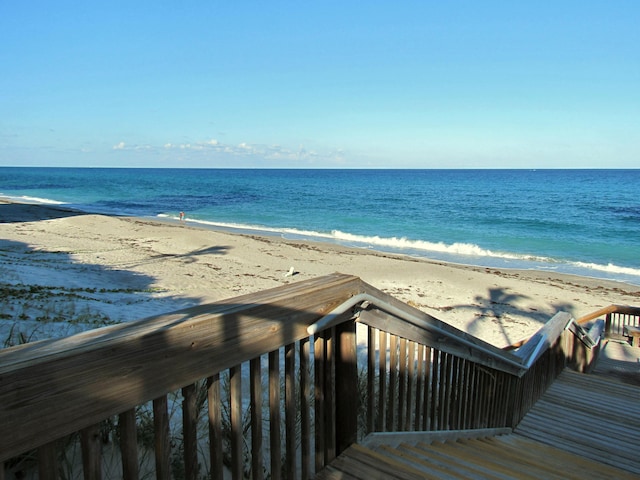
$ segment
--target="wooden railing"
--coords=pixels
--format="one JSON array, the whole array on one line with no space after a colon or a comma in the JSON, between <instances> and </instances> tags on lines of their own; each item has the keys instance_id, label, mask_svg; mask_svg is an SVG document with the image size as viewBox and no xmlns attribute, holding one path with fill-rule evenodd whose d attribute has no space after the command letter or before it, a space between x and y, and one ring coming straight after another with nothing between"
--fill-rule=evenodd
<instances>
[{"instance_id":1,"label":"wooden railing","mask_svg":"<svg viewBox=\"0 0 640 480\"><path fill-rule=\"evenodd\" d=\"M584 324L598 318L604 317L605 321L605 335L612 336L623 336L625 326L640 326L640 307L636 307L623 305L611 305L591 313L575 320L576 324Z\"/></svg>"},{"instance_id":2,"label":"wooden railing","mask_svg":"<svg viewBox=\"0 0 640 480\"><path fill-rule=\"evenodd\" d=\"M0 462L5 462L0 477L37 472L41 479L66 477L72 471L83 471L84 478L189 478L222 478L225 468L233 478L310 478L360 436L372 431L442 430L513 427L568 362L575 361L577 351L593 346L565 328L572 321L567 314L558 314L521 349L509 353L475 338L397 300L354 277L336 274L247 296L75 335L64 339L38 342L0 351Z\"/></svg>"}]
</instances>

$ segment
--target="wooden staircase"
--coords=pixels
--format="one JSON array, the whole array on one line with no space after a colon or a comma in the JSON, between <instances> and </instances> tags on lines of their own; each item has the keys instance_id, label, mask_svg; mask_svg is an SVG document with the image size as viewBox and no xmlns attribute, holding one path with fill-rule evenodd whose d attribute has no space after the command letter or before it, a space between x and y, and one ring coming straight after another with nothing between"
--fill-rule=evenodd
<instances>
[{"instance_id":1,"label":"wooden staircase","mask_svg":"<svg viewBox=\"0 0 640 480\"><path fill-rule=\"evenodd\" d=\"M369 447L362 445L353 445L318 475L315 479L400 479L404 480L433 479L574 479L638 479L637 474L552 447L516 434L510 434L493 437L428 443L421 442L403 443L395 447L384 445Z\"/></svg>"},{"instance_id":2,"label":"wooden staircase","mask_svg":"<svg viewBox=\"0 0 640 480\"><path fill-rule=\"evenodd\" d=\"M513 433L491 436L479 432L477 438L473 438L473 431L457 432L465 438L456 438L456 432L412 432L404 434L373 434L367 437L362 445L353 445L317 475L316 479L404 479L601 479L640 479L640 387L629 381L628 372L621 377L612 376L610 367L603 371L588 375L565 370L523 419ZM611 345L610 351L620 357L637 361L638 349L629 350L618 345ZM639 368L629 361L629 368Z\"/></svg>"}]
</instances>

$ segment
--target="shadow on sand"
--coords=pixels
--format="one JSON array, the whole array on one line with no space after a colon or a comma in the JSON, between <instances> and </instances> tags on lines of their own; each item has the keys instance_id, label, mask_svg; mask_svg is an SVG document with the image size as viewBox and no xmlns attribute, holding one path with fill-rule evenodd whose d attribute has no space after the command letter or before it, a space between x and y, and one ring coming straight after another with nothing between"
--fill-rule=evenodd
<instances>
[{"instance_id":1,"label":"shadow on sand","mask_svg":"<svg viewBox=\"0 0 640 480\"><path fill-rule=\"evenodd\" d=\"M0 203L0 223L10 223L31 222L83 215L88 213L64 207L37 204L15 203Z\"/></svg>"},{"instance_id":2,"label":"shadow on sand","mask_svg":"<svg viewBox=\"0 0 640 480\"><path fill-rule=\"evenodd\" d=\"M520 339L510 338L507 325L518 320L513 319L512 315L522 316L530 318L542 326L547 322L557 313L561 311L573 314L574 307L569 303L564 302L556 303L550 303L546 308L534 310L530 309L522 309L516 306L520 301L532 298L527 295L509 292L503 288L489 288L486 295L477 295L474 299L476 303L468 305L455 305L450 308L456 310L468 310L474 314L474 319L470 322L467 331L473 335L477 335L482 331L487 329L487 323L492 322L491 330L499 330L508 345Z\"/></svg>"}]
</instances>

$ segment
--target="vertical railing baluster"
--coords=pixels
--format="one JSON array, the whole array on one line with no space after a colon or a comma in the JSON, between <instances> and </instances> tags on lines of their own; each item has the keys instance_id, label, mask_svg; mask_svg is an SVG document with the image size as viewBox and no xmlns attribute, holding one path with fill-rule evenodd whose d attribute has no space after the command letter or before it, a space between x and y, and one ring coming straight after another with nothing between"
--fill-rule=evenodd
<instances>
[{"instance_id":1,"label":"vertical railing baluster","mask_svg":"<svg viewBox=\"0 0 640 480\"><path fill-rule=\"evenodd\" d=\"M251 467L253 480L263 480L263 453L262 444L263 440L262 421L262 394L261 371L261 357L257 357L250 360L250 404L251 426Z\"/></svg>"},{"instance_id":2,"label":"vertical railing baluster","mask_svg":"<svg viewBox=\"0 0 640 480\"><path fill-rule=\"evenodd\" d=\"M398 378L398 413L396 430L401 432L404 428L406 415L406 396L407 374L407 342L406 338L402 337L399 340Z\"/></svg>"},{"instance_id":3,"label":"vertical railing baluster","mask_svg":"<svg viewBox=\"0 0 640 480\"><path fill-rule=\"evenodd\" d=\"M358 385L356 326L353 321L347 321L335 326L336 335L335 356L336 367L335 372L335 395L336 407L335 422L339 427L336 432L336 455L339 455L351 445L357 441L358 419L358 413L361 407L361 402L359 398Z\"/></svg>"},{"instance_id":4,"label":"vertical railing baluster","mask_svg":"<svg viewBox=\"0 0 640 480\"><path fill-rule=\"evenodd\" d=\"M154 424L155 454L156 476L157 480L168 480L170 477L170 438L168 412L168 404L166 395L153 400Z\"/></svg>"},{"instance_id":5,"label":"vertical railing baluster","mask_svg":"<svg viewBox=\"0 0 640 480\"><path fill-rule=\"evenodd\" d=\"M376 332L373 327L367 327L367 391L366 434L373 432L375 429L375 373L376 366L375 361L376 348L375 347Z\"/></svg>"},{"instance_id":6,"label":"vertical railing baluster","mask_svg":"<svg viewBox=\"0 0 640 480\"><path fill-rule=\"evenodd\" d=\"M220 375L217 373L207 379L207 393L209 436L209 449L211 478L222 478L223 472L222 433L221 394L220 389Z\"/></svg>"},{"instance_id":7,"label":"vertical railing baluster","mask_svg":"<svg viewBox=\"0 0 640 480\"><path fill-rule=\"evenodd\" d=\"M242 446L243 436L242 413L242 365L237 365L229 369L229 386L230 388L229 401L231 432L231 472L234 480L239 480L243 478L243 450Z\"/></svg>"},{"instance_id":8,"label":"vertical railing baluster","mask_svg":"<svg viewBox=\"0 0 640 480\"><path fill-rule=\"evenodd\" d=\"M457 428L457 422L459 401L458 394L459 396L458 383L458 357L452 355L450 356L449 367L450 373L449 377L450 379L449 384L448 402L448 423L449 429L453 430Z\"/></svg>"},{"instance_id":9,"label":"vertical railing baluster","mask_svg":"<svg viewBox=\"0 0 640 480\"><path fill-rule=\"evenodd\" d=\"M436 430L440 429L440 424L438 421L440 406L438 402L440 385L439 386L440 378L440 351L436 349L433 349L432 365L431 372L430 420L429 430Z\"/></svg>"},{"instance_id":10,"label":"vertical railing baluster","mask_svg":"<svg viewBox=\"0 0 640 480\"><path fill-rule=\"evenodd\" d=\"M427 431L431 429L430 418L432 405L431 407L432 360L433 349L429 347L425 347L425 352L423 391L423 409L422 430Z\"/></svg>"},{"instance_id":11,"label":"vertical railing baluster","mask_svg":"<svg viewBox=\"0 0 640 480\"><path fill-rule=\"evenodd\" d=\"M409 341L407 377L406 394L406 414L405 425L403 426L403 430L407 431L411 430L413 415L414 411L413 407L414 403L414 395L413 391L416 359L415 361L415 349L416 345L414 341Z\"/></svg>"},{"instance_id":12,"label":"vertical railing baluster","mask_svg":"<svg viewBox=\"0 0 640 480\"><path fill-rule=\"evenodd\" d=\"M295 429L297 410L296 412L295 379L295 344L289 344L285 346L285 438L286 462L286 478L296 478L296 429Z\"/></svg>"},{"instance_id":13,"label":"vertical railing baluster","mask_svg":"<svg viewBox=\"0 0 640 480\"><path fill-rule=\"evenodd\" d=\"M336 433L335 410L335 329L333 327L324 331L326 338L326 365L324 370L325 380L324 378L325 400L325 432L326 436L325 445L325 464L334 460L336 456Z\"/></svg>"},{"instance_id":14,"label":"vertical railing baluster","mask_svg":"<svg viewBox=\"0 0 640 480\"><path fill-rule=\"evenodd\" d=\"M387 376L387 333L381 330L379 331L378 364L379 362L378 373L378 380L379 384L378 391L377 431L383 432L386 431L386 422L385 424L387 405L387 399L386 392L388 374Z\"/></svg>"},{"instance_id":15,"label":"vertical railing baluster","mask_svg":"<svg viewBox=\"0 0 640 480\"><path fill-rule=\"evenodd\" d=\"M388 395L387 420L386 431L395 431L396 398L397 384L398 345L398 336L391 334L390 337L390 345L389 349L390 353L389 364L389 378Z\"/></svg>"},{"instance_id":16,"label":"vertical railing baluster","mask_svg":"<svg viewBox=\"0 0 640 480\"><path fill-rule=\"evenodd\" d=\"M473 401L470 393L471 389L471 361L467 360L463 360L463 386L464 384L462 399L462 412L461 414L460 425L462 429L466 429L470 428L470 407Z\"/></svg>"},{"instance_id":17,"label":"vertical railing baluster","mask_svg":"<svg viewBox=\"0 0 640 480\"><path fill-rule=\"evenodd\" d=\"M310 374L309 370L310 352L310 338L303 338L300 342L299 360L300 378L300 400L301 432L301 480L308 480L311 476L310 464L311 460L310 440L311 436L310 407L310 398L311 394L310 387Z\"/></svg>"},{"instance_id":18,"label":"vertical railing baluster","mask_svg":"<svg viewBox=\"0 0 640 480\"><path fill-rule=\"evenodd\" d=\"M188 480L195 480L198 473L197 446L197 417L195 385L191 384L182 388L183 401L182 405L183 425L184 466L185 472L185 478Z\"/></svg>"},{"instance_id":19,"label":"vertical railing baluster","mask_svg":"<svg viewBox=\"0 0 640 480\"><path fill-rule=\"evenodd\" d=\"M421 344L417 344L417 354L416 363L417 361L416 378L415 403L414 411L415 409L414 430L417 431L421 430L423 409L423 392L424 360L425 347Z\"/></svg>"},{"instance_id":20,"label":"vertical railing baluster","mask_svg":"<svg viewBox=\"0 0 640 480\"><path fill-rule=\"evenodd\" d=\"M448 416L451 406L450 402L451 398L450 377L451 373L451 355L445 352L441 352L440 375L440 395L438 400L439 408L439 430L450 430L449 421L449 416Z\"/></svg>"},{"instance_id":21,"label":"vertical railing baluster","mask_svg":"<svg viewBox=\"0 0 640 480\"><path fill-rule=\"evenodd\" d=\"M38 448L38 478L41 480L57 480L58 476L57 473L58 469L58 465L56 451L57 453L55 442L50 442ZM0 480L4 480L4 464L0 463Z\"/></svg>"},{"instance_id":22,"label":"vertical railing baluster","mask_svg":"<svg viewBox=\"0 0 640 480\"><path fill-rule=\"evenodd\" d=\"M135 409L131 409L119 415L118 425L121 447L120 447L122 459L123 480L137 480L139 475L139 469L136 426L136 420Z\"/></svg>"},{"instance_id":23,"label":"vertical railing baluster","mask_svg":"<svg viewBox=\"0 0 640 480\"><path fill-rule=\"evenodd\" d=\"M270 443L270 467L272 480L279 480L281 477L281 436L280 431L281 425L280 402L280 370L279 359L280 357L279 350L270 351L268 356L269 368L269 421Z\"/></svg>"},{"instance_id":24,"label":"vertical railing baluster","mask_svg":"<svg viewBox=\"0 0 640 480\"><path fill-rule=\"evenodd\" d=\"M102 461L101 448L100 427L99 423L80 430L82 457L84 480L100 480L102 477Z\"/></svg>"},{"instance_id":25,"label":"vertical railing baluster","mask_svg":"<svg viewBox=\"0 0 640 480\"><path fill-rule=\"evenodd\" d=\"M324 381L325 359L326 355L325 340L323 335L319 333L315 335L314 340L314 405L315 427L315 452L314 469L317 474L325 465L325 441L326 437L325 426L325 400Z\"/></svg>"}]
</instances>

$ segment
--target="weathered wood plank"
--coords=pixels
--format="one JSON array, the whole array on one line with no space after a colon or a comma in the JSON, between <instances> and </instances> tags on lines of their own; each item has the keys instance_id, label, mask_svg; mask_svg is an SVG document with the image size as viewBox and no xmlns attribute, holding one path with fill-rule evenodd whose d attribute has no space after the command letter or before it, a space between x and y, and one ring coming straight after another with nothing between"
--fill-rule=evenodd
<instances>
[{"instance_id":1,"label":"weathered wood plank","mask_svg":"<svg viewBox=\"0 0 640 480\"><path fill-rule=\"evenodd\" d=\"M370 309L360 312L359 321L367 325L410 340L439 349L445 352L470 360L488 367L503 370L513 374L521 374L524 370L521 358L517 357L513 352L505 351L455 328L437 321L434 325L417 325L403 321L392 315L377 309ZM432 317L424 313L424 323L430 322ZM439 332L435 327L443 329ZM443 332L447 333L446 337Z\"/></svg>"},{"instance_id":2,"label":"weathered wood plank","mask_svg":"<svg viewBox=\"0 0 640 480\"><path fill-rule=\"evenodd\" d=\"M58 463L57 460L57 452L55 442L52 442L42 446L38 450L38 478L42 480L57 480ZM0 463L0 480L4 479L4 465Z\"/></svg>"},{"instance_id":3,"label":"weathered wood plank","mask_svg":"<svg viewBox=\"0 0 640 480\"><path fill-rule=\"evenodd\" d=\"M244 462L242 444L243 435L242 412L242 365L236 365L229 370L229 385L230 389L229 398L229 403L231 430L231 464L230 468L232 476L235 480L243 477L243 466Z\"/></svg>"},{"instance_id":4,"label":"weathered wood plank","mask_svg":"<svg viewBox=\"0 0 640 480\"><path fill-rule=\"evenodd\" d=\"M301 480L308 480L311 476L311 424L310 413L311 405L310 362L310 338L305 338L300 341L299 366L300 364L300 389L301 443L300 449L301 451Z\"/></svg>"},{"instance_id":5,"label":"weathered wood plank","mask_svg":"<svg viewBox=\"0 0 640 480\"><path fill-rule=\"evenodd\" d=\"M279 350L277 349L270 352L268 356L269 374L269 411L270 461L271 478L274 480L279 480L281 476L281 408L280 381L280 357Z\"/></svg>"},{"instance_id":6,"label":"weathered wood plank","mask_svg":"<svg viewBox=\"0 0 640 480\"><path fill-rule=\"evenodd\" d=\"M183 400L182 405L183 427L184 460L185 478L188 480L195 480L198 472L197 445L197 417L198 415L196 403L196 388L194 384L186 385L182 390Z\"/></svg>"},{"instance_id":7,"label":"weathered wood plank","mask_svg":"<svg viewBox=\"0 0 640 480\"><path fill-rule=\"evenodd\" d=\"M261 371L261 357L256 357L250 361L250 403L251 425L251 454L252 476L252 480L262 480L263 476L263 450L262 445L263 441L262 420L262 394Z\"/></svg>"},{"instance_id":8,"label":"weathered wood plank","mask_svg":"<svg viewBox=\"0 0 640 480\"><path fill-rule=\"evenodd\" d=\"M208 413L209 435L209 452L212 478L222 478L223 472L222 435L222 428L221 424L222 420L221 407L220 376L218 373L207 378L207 395Z\"/></svg>"},{"instance_id":9,"label":"weathered wood plank","mask_svg":"<svg viewBox=\"0 0 640 480\"><path fill-rule=\"evenodd\" d=\"M406 393L408 377L407 362L407 342L406 338L399 338L399 345L398 370L398 395L397 418L397 424L396 429L401 430L404 428L406 417Z\"/></svg>"},{"instance_id":10,"label":"weathered wood plank","mask_svg":"<svg viewBox=\"0 0 640 480\"><path fill-rule=\"evenodd\" d=\"M572 319L571 315L565 312L559 312L542 327L530 338L528 342L515 352L516 356L522 359L523 363L533 364L543 353L555 343L565 329L567 325Z\"/></svg>"},{"instance_id":11,"label":"weathered wood plank","mask_svg":"<svg viewBox=\"0 0 640 480\"><path fill-rule=\"evenodd\" d=\"M386 431L386 422L385 424L387 405L387 334L383 330L379 330L379 339L378 380L379 384L378 389L378 396L377 427L377 431Z\"/></svg>"},{"instance_id":12,"label":"weathered wood plank","mask_svg":"<svg viewBox=\"0 0 640 480\"><path fill-rule=\"evenodd\" d=\"M102 464L100 429L100 425L96 424L85 428L80 431L80 436L82 451L82 460L84 480L100 480L102 477Z\"/></svg>"},{"instance_id":13,"label":"weathered wood plank","mask_svg":"<svg viewBox=\"0 0 640 480\"><path fill-rule=\"evenodd\" d=\"M363 291L362 282L356 277L335 274L209 305L195 307L170 314L82 333L65 339L49 340L0 351L0 457L1 461L119 413L188 384L289 343L308 336L306 328L350 297Z\"/></svg>"},{"instance_id":14,"label":"weathered wood plank","mask_svg":"<svg viewBox=\"0 0 640 480\"><path fill-rule=\"evenodd\" d=\"M367 409L366 413L367 423L367 433L373 432L375 429L375 410L376 406L375 389L375 374L376 364L375 360L376 354L375 342L376 336L376 329L367 326Z\"/></svg>"},{"instance_id":15,"label":"weathered wood plank","mask_svg":"<svg viewBox=\"0 0 640 480\"><path fill-rule=\"evenodd\" d=\"M389 378L388 389L387 410L386 431L395 431L395 422L397 410L396 407L397 397L396 393L397 389L398 367L398 337L395 335L390 335L389 360Z\"/></svg>"},{"instance_id":16,"label":"weathered wood plank","mask_svg":"<svg viewBox=\"0 0 640 480\"><path fill-rule=\"evenodd\" d=\"M432 349L431 368L430 388L429 411L429 430L435 430L439 429L439 425L437 421L439 404L438 403L439 394L440 358L441 352L436 349Z\"/></svg>"},{"instance_id":17,"label":"weathered wood plank","mask_svg":"<svg viewBox=\"0 0 640 480\"><path fill-rule=\"evenodd\" d=\"M170 476L170 452L171 454L169 423L168 406L167 397L163 396L153 400L154 426L155 462L156 468L156 478L159 480L169 480Z\"/></svg>"},{"instance_id":18,"label":"weathered wood plank","mask_svg":"<svg viewBox=\"0 0 640 480\"><path fill-rule=\"evenodd\" d=\"M432 359L433 351L430 347L426 347L425 350L424 379L423 398L423 409L422 430L431 430L430 416L431 406L431 400L432 396L431 392L432 384Z\"/></svg>"},{"instance_id":19,"label":"weathered wood plank","mask_svg":"<svg viewBox=\"0 0 640 480\"><path fill-rule=\"evenodd\" d=\"M295 388L295 344L287 344L284 351L285 361L285 440L286 462L286 478L294 478L296 474L296 418L297 414Z\"/></svg>"},{"instance_id":20,"label":"weathered wood plank","mask_svg":"<svg viewBox=\"0 0 640 480\"><path fill-rule=\"evenodd\" d=\"M413 425L414 407L414 384L416 360L416 352L415 354L416 345L414 341L409 341L408 348L407 386L406 401L406 412L405 423L402 430L409 431Z\"/></svg>"},{"instance_id":21,"label":"weathered wood plank","mask_svg":"<svg viewBox=\"0 0 640 480\"><path fill-rule=\"evenodd\" d=\"M324 371L325 367L326 347L326 343L322 333L315 335L314 340L314 406L315 428L315 443L314 466L315 472L319 472L327 463L325 460L325 442L326 438L325 425L325 375Z\"/></svg>"},{"instance_id":22,"label":"weathered wood plank","mask_svg":"<svg viewBox=\"0 0 640 480\"><path fill-rule=\"evenodd\" d=\"M120 414L118 424L120 438L122 459L123 475L123 480L137 480L139 475L138 452L137 443L136 420L135 409L131 409Z\"/></svg>"},{"instance_id":23,"label":"weathered wood plank","mask_svg":"<svg viewBox=\"0 0 640 480\"><path fill-rule=\"evenodd\" d=\"M325 339L325 352L324 387L325 391L324 396L325 402L324 431L326 436L325 443L325 463L328 463L336 457L336 432L335 409L335 363L336 355L335 351L336 347L335 342L336 336L334 327L323 332Z\"/></svg>"},{"instance_id":24,"label":"weathered wood plank","mask_svg":"<svg viewBox=\"0 0 640 480\"><path fill-rule=\"evenodd\" d=\"M416 370L416 380L415 403L414 411L415 416L414 421L413 430L417 431L421 429L421 423L423 404L423 380L424 358L425 346L418 344L417 347Z\"/></svg>"},{"instance_id":25,"label":"weathered wood plank","mask_svg":"<svg viewBox=\"0 0 640 480\"><path fill-rule=\"evenodd\" d=\"M336 432L336 454L338 455L357 440L357 414L359 406L358 377L356 354L356 327L354 322L347 322L336 326L336 374L335 387L338 394L335 399L336 407L335 421L339 426Z\"/></svg>"}]
</instances>

